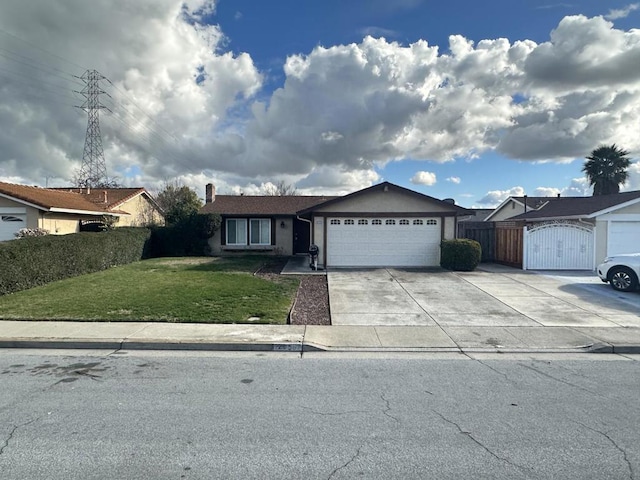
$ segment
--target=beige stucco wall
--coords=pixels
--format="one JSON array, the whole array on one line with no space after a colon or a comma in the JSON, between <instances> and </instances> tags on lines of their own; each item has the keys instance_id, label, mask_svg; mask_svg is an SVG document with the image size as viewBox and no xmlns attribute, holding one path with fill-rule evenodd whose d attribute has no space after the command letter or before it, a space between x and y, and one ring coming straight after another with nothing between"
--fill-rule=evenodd
<instances>
[{"instance_id":1,"label":"beige stucco wall","mask_svg":"<svg viewBox=\"0 0 640 480\"><path fill-rule=\"evenodd\" d=\"M599 265L603 261L607 254L608 230L608 221L598 221L597 219L595 227L595 266Z\"/></svg>"},{"instance_id":2,"label":"beige stucco wall","mask_svg":"<svg viewBox=\"0 0 640 480\"><path fill-rule=\"evenodd\" d=\"M147 226L152 224L157 225L164 225L164 220L162 216L149 200L143 195L138 195L121 205L116 209L129 213L129 215L124 215L119 218L116 224L117 227L137 226Z\"/></svg>"},{"instance_id":3,"label":"beige stucco wall","mask_svg":"<svg viewBox=\"0 0 640 480\"><path fill-rule=\"evenodd\" d=\"M289 217L277 217L272 224L275 234L275 245L265 246L231 246L221 245L222 235L222 228L215 232L213 237L209 239L209 245L211 249L211 254L215 256L223 255L239 251L251 251L260 252L277 255L293 255L293 219ZM284 228L280 227L282 222L284 222ZM223 222L227 221L223 218Z\"/></svg>"},{"instance_id":4,"label":"beige stucco wall","mask_svg":"<svg viewBox=\"0 0 640 480\"><path fill-rule=\"evenodd\" d=\"M43 212L39 212L39 218L38 227L49 231L50 234L61 235L79 232L79 223L81 219L87 219L79 215L74 215L68 214Z\"/></svg>"},{"instance_id":5,"label":"beige stucco wall","mask_svg":"<svg viewBox=\"0 0 640 480\"><path fill-rule=\"evenodd\" d=\"M403 212L412 213L418 213L425 212L438 213L448 211L447 207L439 203L433 202L426 198L421 198L406 192L398 191L394 189L389 189L388 191L378 190L368 192L365 194L353 196L334 203L318 210L314 213L368 213L372 214L379 213L399 213Z\"/></svg>"},{"instance_id":6,"label":"beige stucco wall","mask_svg":"<svg viewBox=\"0 0 640 480\"><path fill-rule=\"evenodd\" d=\"M444 217L444 239L449 240L454 239L456 235L456 221L455 217Z\"/></svg>"},{"instance_id":7,"label":"beige stucco wall","mask_svg":"<svg viewBox=\"0 0 640 480\"><path fill-rule=\"evenodd\" d=\"M325 254L326 250L325 239L325 232L326 218L319 215L317 215L312 217L312 233L311 242L319 247L318 263L325 266Z\"/></svg>"},{"instance_id":8,"label":"beige stucco wall","mask_svg":"<svg viewBox=\"0 0 640 480\"><path fill-rule=\"evenodd\" d=\"M520 214L524 213L524 206L520 204L513 201L511 201L506 204L498 211L494 213L488 221L502 221Z\"/></svg>"}]
</instances>

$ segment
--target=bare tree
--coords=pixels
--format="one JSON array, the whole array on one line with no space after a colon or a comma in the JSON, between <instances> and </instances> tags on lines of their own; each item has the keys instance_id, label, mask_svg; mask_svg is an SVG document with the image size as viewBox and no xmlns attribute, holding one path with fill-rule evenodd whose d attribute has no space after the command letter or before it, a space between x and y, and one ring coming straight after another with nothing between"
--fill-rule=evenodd
<instances>
[{"instance_id":1,"label":"bare tree","mask_svg":"<svg viewBox=\"0 0 640 480\"><path fill-rule=\"evenodd\" d=\"M285 181L281 180L274 183L270 182L266 184L263 190L266 196L293 196L298 195L298 192L294 185L285 183Z\"/></svg>"}]
</instances>

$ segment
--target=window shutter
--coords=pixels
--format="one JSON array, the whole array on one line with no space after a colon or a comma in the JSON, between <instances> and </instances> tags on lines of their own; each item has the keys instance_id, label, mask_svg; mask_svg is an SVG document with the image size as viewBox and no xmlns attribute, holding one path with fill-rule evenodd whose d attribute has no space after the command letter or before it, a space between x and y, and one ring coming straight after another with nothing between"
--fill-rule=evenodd
<instances>
[{"instance_id":1,"label":"window shutter","mask_svg":"<svg viewBox=\"0 0 640 480\"><path fill-rule=\"evenodd\" d=\"M271 245L274 246L276 245L276 237L277 219L275 218L271 218Z\"/></svg>"}]
</instances>

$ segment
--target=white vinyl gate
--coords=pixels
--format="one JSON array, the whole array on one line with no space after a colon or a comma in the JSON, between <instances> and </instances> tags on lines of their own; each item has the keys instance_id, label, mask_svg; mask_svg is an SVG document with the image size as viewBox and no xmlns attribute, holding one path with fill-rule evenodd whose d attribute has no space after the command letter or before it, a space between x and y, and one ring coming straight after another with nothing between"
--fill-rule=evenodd
<instances>
[{"instance_id":1,"label":"white vinyl gate","mask_svg":"<svg viewBox=\"0 0 640 480\"><path fill-rule=\"evenodd\" d=\"M396 266L414 267L437 266L440 260L441 218L394 218L381 217L377 218L327 218L327 267L363 267Z\"/></svg>"},{"instance_id":2,"label":"white vinyl gate","mask_svg":"<svg viewBox=\"0 0 640 480\"><path fill-rule=\"evenodd\" d=\"M523 263L524 269L541 270L592 270L594 266L594 233L592 227L569 223L540 224L524 230L524 256Z\"/></svg>"}]
</instances>

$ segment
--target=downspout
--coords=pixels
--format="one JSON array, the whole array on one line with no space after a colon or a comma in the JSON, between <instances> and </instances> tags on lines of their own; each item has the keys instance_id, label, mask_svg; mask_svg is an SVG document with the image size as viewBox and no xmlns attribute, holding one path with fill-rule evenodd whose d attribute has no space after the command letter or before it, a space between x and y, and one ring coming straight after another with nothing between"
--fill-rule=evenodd
<instances>
[{"instance_id":1,"label":"downspout","mask_svg":"<svg viewBox=\"0 0 640 480\"><path fill-rule=\"evenodd\" d=\"M312 227L313 224L312 221L304 218L299 217L301 216L296 215L296 219L307 223L309 224L310 242L313 243L312 240L313 240L312 235L313 234Z\"/></svg>"},{"instance_id":2,"label":"downspout","mask_svg":"<svg viewBox=\"0 0 640 480\"><path fill-rule=\"evenodd\" d=\"M307 223L309 224L309 238L310 244L313 244L313 222L310 220L303 218L302 218L298 215L296 215L296 219Z\"/></svg>"}]
</instances>

